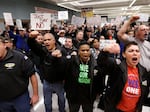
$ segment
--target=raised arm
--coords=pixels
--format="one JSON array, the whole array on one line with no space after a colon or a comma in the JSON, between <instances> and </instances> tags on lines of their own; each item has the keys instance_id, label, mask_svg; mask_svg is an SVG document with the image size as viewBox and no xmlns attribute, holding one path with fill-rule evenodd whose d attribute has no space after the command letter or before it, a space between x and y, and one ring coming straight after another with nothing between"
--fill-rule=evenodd
<instances>
[{"instance_id":1,"label":"raised arm","mask_svg":"<svg viewBox=\"0 0 150 112\"><path fill-rule=\"evenodd\" d=\"M128 35L126 33L127 30L130 25L130 24L139 19L139 16L132 16L129 20L125 21L123 25L120 29L117 34L119 39L120 40L124 42L126 42L128 37Z\"/></svg>"},{"instance_id":2,"label":"raised arm","mask_svg":"<svg viewBox=\"0 0 150 112\"><path fill-rule=\"evenodd\" d=\"M32 31L29 35L29 37L27 41L28 44L31 50L37 55L41 57L45 56L45 51L43 50L43 46L36 41L35 39L39 34L39 32L37 31Z\"/></svg>"},{"instance_id":3,"label":"raised arm","mask_svg":"<svg viewBox=\"0 0 150 112\"><path fill-rule=\"evenodd\" d=\"M109 74L114 70L116 62L115 58L114 58L109 55L110 53L117 54L120 52L120 48L119 44L115 43L108 45L103 48L103 49L99 54L97 59L98 69L100 74L105 74L103 75Z\"/></svg>"},{"instance_id":4,"label":"raised arm","mask_svg":"<svg viewBox=\"0 0 150 112\"><path fill-rule=\"evenodd\" d=\"M116 54L120 53L120 48L119 44L115 43L108 45L103 48L103 49L99 54L97 61L97 62L100 66L101 64L106 65L106 61L109 60L110 56L108 55L111 53Z\"/></svg>"}]
</instances>

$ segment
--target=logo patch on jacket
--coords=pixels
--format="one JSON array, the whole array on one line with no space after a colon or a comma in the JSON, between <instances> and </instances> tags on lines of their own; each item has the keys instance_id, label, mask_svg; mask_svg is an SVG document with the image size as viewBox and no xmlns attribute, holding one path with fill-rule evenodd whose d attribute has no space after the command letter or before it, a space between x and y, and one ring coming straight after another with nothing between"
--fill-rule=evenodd
<instances>
[{"instance_id":1,"label":"logo patch on jacket","mask_svg":"<svg viewBox=\"0 0 150 112\"><path fill-rule=\"evenodd\" d=\"M7 63L4 65L6 68L7 69L13 69L13 68L15 65L15 63Z\"/></svg>"}]
</instances>

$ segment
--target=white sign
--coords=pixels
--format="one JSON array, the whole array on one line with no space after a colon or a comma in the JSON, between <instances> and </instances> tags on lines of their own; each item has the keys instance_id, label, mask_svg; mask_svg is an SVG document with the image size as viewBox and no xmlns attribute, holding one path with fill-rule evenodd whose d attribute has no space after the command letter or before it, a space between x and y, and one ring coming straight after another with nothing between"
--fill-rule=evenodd
<instances>
[{"instance_id":1,"label":"white sign","mask_svg":"<svg viewBox=\"0 0 150 112\"><path fill-rule=\"evenodd\" d=\"M115 19L111 19L110 23L113 25L115 25Z\"/></svg>"},{"instance_id":2,"label":"white sign","mask_svg":"<svg viewBox=\"0 0 150 112\"><path fill-rule=\"evenodd\" d=\"M107 23L107 18L105 17L101 17L101 22L105 24Z\"/></svg>"},{"instance_id":3,"label":"white sign","mask_svg":"<svg viewBox=\"0 0 150 112\"><path fill-rule=\"evenodd\" d=\"M145 22L147 22L149 18L149 15L147 14L138 14L140 18L139 20L138 18L138 21Z\"/></svg>"},{"instance_id":4,"label":"white sign","mask_svg":"<svg viewBox=\"0 0 150 112\"><path fill-rule=\"evenodd\" d=\"M21 19L16 19L16 26L19 28L17 29L22 29L23 28Z\"/></svg>"},{"instance_id":5,"label":"white sign","mask_svg":"<svg viewBox=\"0 0 150 112\"><path fill-rule=\"evenodd\" d=\"M12 15L13 14L9 13L4 12L3 14L6 26L7 25L13 26L14 25Z\"/></svg>"},{"instance_id":6,"label":"white sign","mask_svg":"<svg viewBox=\"0 0 150 112\"><path fill-rule=\"evenodd\" d=\"M122 22L123 20L122 16L117 16L115 20L115 25L119 26Z\"/></svg>"},{"instance_id":7,"label":"white sign","mask_svg":"<svg viewBox=\"0 0 150 112\"><path fill-rule=\"evenodd\" d=\"M68 20L68 11L58 11L58 20Z\"/></svg>"},{"instance_id":8,"label":"white sign","mask_svg":"<svg viewBox=\"0 0 150 112\"><path fill-rule=\"evenodd\" d=\"M5 26L3 22L0 22L0 36L2 34L5 29Z\"/></svg>"},{"instance_id":9,"label":"white sign","mask_svg":"<svg viewBox=\"0 0 150 112\"><path fill-rule=\"evenodd\" d=\"M106 46L111 44L116 43L116 40L112 40L106 39L104 40L100 40L100 49L102 49Z\"/></svg>"},{"instance_id":10,"label":"white sign","mask_svg":"<svg viewBox=\"0 0 150 112\"><path fill-rule=\"evenodd\" d=\"M49 13L31 13L30 16L31 25L31 29L36 30L50 30L51 20L51 14Z\"/></svg>"},{"instance_id":11,"label":"white sign","mask_svg":"<svg viewBox=\"0 0 150 112\"><path fill-rule=\"evenodd\" d=\"M91 17L87 18L87 25L100 25L101 23L101 17L99 16L94 16L96 17Z\"/></svg>"},{"instance_id":12,"label":"white sign","mask_svg":"<svg viewBox=\"0 0 150 112\"><path fill-rule=\"evenodd\" d=\"M72 16L71 24L79 26L82 26L84 24L85 20L85 18L78 17L74 16Z\"/></svg>"}]
</instances>

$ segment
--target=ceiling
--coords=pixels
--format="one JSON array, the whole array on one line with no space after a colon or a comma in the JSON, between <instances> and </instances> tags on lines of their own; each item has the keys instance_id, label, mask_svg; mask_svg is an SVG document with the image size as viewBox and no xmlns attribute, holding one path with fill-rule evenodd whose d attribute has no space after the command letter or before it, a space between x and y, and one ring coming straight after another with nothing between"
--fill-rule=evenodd
<instances>
[{"instance_id":1,"label":"ceiling","mask_svg":"<svg viewBox=\"0 0 150 112\"><path fill-rule=\"evenodd\" d=\"M81 12L81 9L84 8L91 8L93 9L93 13L95 14L107 16L111 16L124 15L131 15L135 14L142 13L150 15L150 0L41 0L41 1L49 3L52 3L65 8L73 10L79 12Z\"/></svg>"}]
</instances>

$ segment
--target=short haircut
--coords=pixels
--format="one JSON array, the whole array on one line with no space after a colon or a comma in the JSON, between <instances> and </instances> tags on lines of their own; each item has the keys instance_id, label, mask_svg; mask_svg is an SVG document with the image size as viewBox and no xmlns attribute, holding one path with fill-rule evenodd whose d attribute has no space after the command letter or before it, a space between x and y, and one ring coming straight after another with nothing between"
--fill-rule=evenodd
<instances>
[{"instance_id":1,"label":"short haircut","mask_svg":"<svg viewBox=\"0 0 150 112\"><path fill-rule=\"evenodd\" d=\"M49 36L53 38L55 40L56 40L54 35L51 33L45 33L44 36Z\"/></svg>"},{"instance_id":2,"label":"short haircut","mask_svg":"<svg viewBox=\"0 0 150 112\"><path fill-rule=\"evenodd\" d=\"M81 41L79 44L79 48L83 45L88 45L90 48L90 44L86 41Z\"/></svg>"},{"instance_id":3,"label":"short haircut","mask_svg":"<svg viewBox=\"0 0 150 112\"><path fill-rule=\"evenodd\" d=\"M14 39L9 37L5 37L4 39L6 40L3 42L7 43L8 42L13 43Z\"/></svg>"},{"instance_id":4,"label":"short haircut","mask_svg":"<svg viewBox=\"0 0 150 112\"><path fill-rule=\"evenodd\" d=\"M84 33L84 31L82 30L77 30L76 35L80 32Z\"/></svg>"},{"instance_id":5,"label":"short haircut","mask_svg":"<svg viewBox=\"0 0 150 112\"><path fill-rule=\"evenodd\" d=\"M2 36L0 36L0 41L3 43L5 43L5 38Z\"/></svg>"},{"instance_id":6,"label":"short haircut","mask_svg":"<svg viewBox=\"0 0 150 112\"><path fill-rule=\"evenodd\" d=\"M94 37L96 38L93 38L92 43L93 44L95 40L101 41L100 40L98 37Z\"/></svg>"},{"instance_id":7,"label":"short haircut","mask_svg":"<svg viewBox=\"0 0 150 112\"><path fill-rule=\"evenodd\" d=\"M72 37L70 36L66 36L66 39L72 39Z\"/></svg>"},{"instance_id":8,"label":"short haircut","mask_svg":"<svg viewBox=\"0 0 150 112\"><path fill-rule=\"evenodd\" d=\"M127 48L131 46L131 45L135 45L138 46L138 44L134 41L131 41L127 42L124 46L123 52L125 52Z\"/></svg>"}]
</instances>

